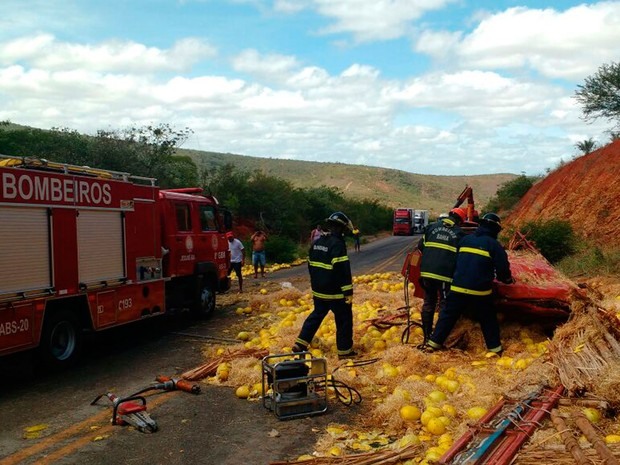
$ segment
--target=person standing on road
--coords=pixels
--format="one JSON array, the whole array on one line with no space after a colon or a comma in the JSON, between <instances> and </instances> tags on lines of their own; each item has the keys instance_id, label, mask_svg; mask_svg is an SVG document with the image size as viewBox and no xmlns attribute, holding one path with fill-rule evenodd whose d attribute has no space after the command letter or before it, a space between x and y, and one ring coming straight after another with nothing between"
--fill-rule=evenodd
<instances>
[{"instance_id":1,"label":"person standing on road","mask_svg":"<svg viewBox=\"0 0 620 465\"><path fill-rule=\"evenodd\" d=\"M316 228L311 231L310 235L310 239L309 240L311 245L314 241L316 241L323 233L323 229L322 231L321 225L317 225Z\"/></svg>"},{"instance_id":2,"label":"person standing on road","mask_svg":"<svg viewBox=\"0 0 620 465\"><path fill-rule=\"evenodd\" d=\"M306 319L292 348L293 352L306 352L325 317L331 309L334 314L336 327L336 344L339 358L349 358L357 355L353 348L353 321L352 306L353 290L351 269L344 237L345 232L351 233L354 228L349 218L343 212L334 212L326 221L329 232L320 236L310 247L308 261L308 265L314 304L314 309Z\"/></svg>"},{"instance_id":3,"label":"person standing on road","mask_svg":"<svg viewBox=\"0 0 620 465\"><path fill-rule=\"evenodd\" d=\"M444 311L440 313L435 330L428 341L426 351L430 352L444 348L443 344L449 335L461 314L464 310L471 309L480 324L488 351L501 355L503 349L500 338L500 331L493 300L492 289L492 283L495 277L500 281L506 284L514 283L506 251L496 239L501 229L501 219L496 213L487 213L480 220L480 225L473 234L465 236L460 242L455 271L450 292L447 298Z\"/></svg>"},{"instance_id":4,"label":"person standing on road","mask_svg":"<svg viewBox=\"0 0 620 465\"><path fill-rule=\"evenodd\" d=\"M228 276L234 270L239 282L239 293L243 293L243 282L242 269L245 260L244 255L244 247L242 242L234 236L233 232L227 232L226 237L229 243L229 248L231 259L230 267L228 271Z\"/></svg>"},{"instance_id":5,"label":"person standing on road","mask_svg":"<svg viewBox=\"0 0 620 465\"><path fill-rule=\"evenodd\" d=\"M418 248L422 253L420 268L420 284L424 291L424 301L421 313L424 341L418 348L424 347L432 333L435 313L438 307L440 315L445 307L446 299L452 280L456 263L458 243L465 234L459 227L466 218L466 211L461 208L453 208L446 218L442 218L427 227L423 236L418 243Z\"/></svg>"},{"instance_id":6,"label":"person standing on road","mask_svg":"<svg viewBox=\"0 0 620 465\"><path fill-rule=\"evenodd\" d=\"M254 268L254 278L256 279L258 276L258 268L260 265L261 275L263 277L265 277L266 254L265 251L265 243L267 240L267 235L263 231L259 229L251 236L252 250L252 261Z\"/></svg>"},{"instance_id":7,"label":"person standing on road","mask_svg":"<svg viewBox=\"0 0 620 465\"><path fill-rule=\"evenodd\" d=\"M353 233L354 243L355 250L356 252L360 252L361 248L360 241L360 232L358 228L355 228L352 233Z\"/></svg>"}]
</instances>

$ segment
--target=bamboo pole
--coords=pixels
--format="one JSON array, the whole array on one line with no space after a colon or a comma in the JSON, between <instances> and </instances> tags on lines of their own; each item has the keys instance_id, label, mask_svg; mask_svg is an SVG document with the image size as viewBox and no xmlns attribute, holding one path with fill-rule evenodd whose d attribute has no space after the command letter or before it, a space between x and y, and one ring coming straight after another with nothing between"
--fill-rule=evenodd
<instances>
[{"instance_id":1,"label":"bamboo pole","mask_svg":"<svg viewBox=\"0 0 620 465\"><path fill-rule=\"evenodd\" d=\"M574 414L575 423L581 430L597 452L599 456L603 459L603 463L607 465L619 465L618 461L596 432L590 422L580 411Z\"/></svg>"},{"instance_id":2,"label":"bamboo pole","mask_svg":"<svg viewBox=\"0 0 620 465\"><path fill-rule=\"evenodd\" d=\"M594 399L562 399L558 402L560 406L577 406L595 408L599 409L603 411L608 410L609 406L608 402L604 400Z\"/></svg>"},{"instance_id":3,"label":"bamboo pole","mask_svg":"<svg viewBox=\"0 0 620 465\"><path fill-rule=\"evenodd\" d=\"M221 363L228 362L235 359L245 357L249 357L251 356L260 359L268 355L268 351L257 349L240 349L232 352L227 352L216 358L199 366L184 372L180 377L183 379L190 381L198 381L210 376L216 375L217 368Z\"/></svg>"},{"instance_id":4,"label":"bamboo pole","mask_svg":"<svg viewBox=\"0 0 620 465\"><path fill-rule=\"evenodd\" d=\"M411 445L399 450L394 450L386 449L379 452L374 451L360 454L348 455L337 457L319 457L302 462L309 465L395 465L404 461L416 458L421 453L421 446L417 444ZM290 465L300 463L297 461L278 461L274 462L270 462L270 465Z\"/></svg>"},{"instance_id":5,"label":"bamboo pole","mask_svg":"<svg viewBox=\"0 0 620 465\"><path fill-rule=\"evenodd\" d=\"M572 455L578 465L587 465L589 461L580 447L576 439L572 435L563 419L561 418L557 409L553 409L551 412L551 420L558 431L564 443L565 447Z\"/></svg>"}]
</instances>

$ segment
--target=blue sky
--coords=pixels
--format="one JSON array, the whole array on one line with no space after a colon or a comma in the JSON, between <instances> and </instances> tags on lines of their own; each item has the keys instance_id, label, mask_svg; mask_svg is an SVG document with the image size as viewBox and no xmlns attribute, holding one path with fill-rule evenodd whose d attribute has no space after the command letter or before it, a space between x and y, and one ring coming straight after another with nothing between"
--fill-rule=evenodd
<instances>
[{"instance_id":1,"label":"blue sky","mask_svg":"<svg viewBox=\"0 0 620 465\"><path fill-rule=\"evenodd\" d=\"M573 92L603 64L620 60L620 2L424 0L71 0L3 0L0 21L0 119L41 128L65 127L85 133L160 123L194 131L183 147L256 156L379 166L426 174L541 173L578 154L575 143L591 137L604 145L609 139L610 122L584 123Z\"/></svg>"}]
</instances>

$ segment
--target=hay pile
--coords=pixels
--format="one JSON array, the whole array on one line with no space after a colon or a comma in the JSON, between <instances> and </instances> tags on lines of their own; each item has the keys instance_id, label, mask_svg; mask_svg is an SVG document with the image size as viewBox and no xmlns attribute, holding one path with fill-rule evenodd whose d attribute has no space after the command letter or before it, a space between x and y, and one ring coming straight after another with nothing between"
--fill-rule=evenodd
<instances>
[{"instance_id":1,"label":"hay pile","mask_svg":"<svg viewBox=\"0 0 620 465\"><path fill-rule=\"evenodd\" d=\"M615 406L620 407L620 332L620 322L614 313L601 307L587 297L573 302L570 320L557 330L549 348L551 360L556 369L560 380L571 394L580 395L587 392L606 400Z\"/></svg>"},{"instance_id":2,"label":"hay pile","mask_svg":"<svg viewBox=\"0 0 620 465\"><path fill-rule=\"evenodd\" d=\"M362 464L397 464L430 463L444 453L477 419L470 412L488 410L502 397L519 400L545 386L555 386L560 380L575 393L589 391L614 401L620 394L616 392L620 370L616 361L620 359L619 327L614 315L605 312L591 303L575 302L571 320L557 331L552 342L540 327L505 322L502 326L502 341L505 351L501 358L487 354L478 324L461 318L447 343L453 349L427 355L414 348L422 340L421 328L414 328L407 345L400 342L405 321L402 278L394 273L356 277L354 303L355 347L363 359L378 358L376 363L359 366L337 360L335 343L335 324L331 313L325 320L312 344L312 355L327 358L327 365L334 377L359 391L363 398L363 413L347 425L330 425L320 438L306 463L320 465L333 463ZM312 300L308 291L290 287L252 296L248 306L240 309L240 329L251 333L251 339L230 349L236 355L227 360L226 377L218 377L210 364L210 374L203 382L228 386L255 385L261 381L260 361L254 355L260 351L278 354L288 352L306 317L312 309ZM527 449L531 462L515 462L528 465L538 458L539 463L553 463L540 459L541 452L564 447L556 430L538 431ZM405 420L399 413L403 406L415 406L421 411L434 411L445 425L445 432L433 433L419 420ZM207 359L221 362L224 349L206 344L204 352ZM409 318L420 321L421 300L413 298ZM330 408L339 408L334 393L330 388ZM611 421L602 425L607 433L617 433ZM240 358L241 350L253 351ZM258 401L258 395L249 398ZM278 465L290 462L273 462Z\"/></svg>"}]
</instances>

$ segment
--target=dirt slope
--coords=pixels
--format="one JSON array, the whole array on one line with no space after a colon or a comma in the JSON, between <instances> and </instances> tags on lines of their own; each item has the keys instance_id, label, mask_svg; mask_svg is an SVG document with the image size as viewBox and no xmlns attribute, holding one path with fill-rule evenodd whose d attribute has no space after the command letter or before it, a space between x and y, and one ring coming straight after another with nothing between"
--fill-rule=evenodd
<instances>
[{"instance_id":1,"label":"dirt slope","mask_svg":"<svg viewBox=\"0 0 620 465\"><path fill-rule=\"evenodd\" d=\"M563 219L571 222L577 234L600 246L613 247L620 247L620 236L617 231L620 218L620 183L617 170L620 165L620 139L602 148L569 163L551 173L537 184L523 197L507 220L508 225L519 225L525 222L540 219Z\"/></svg>"}]
</instances>

